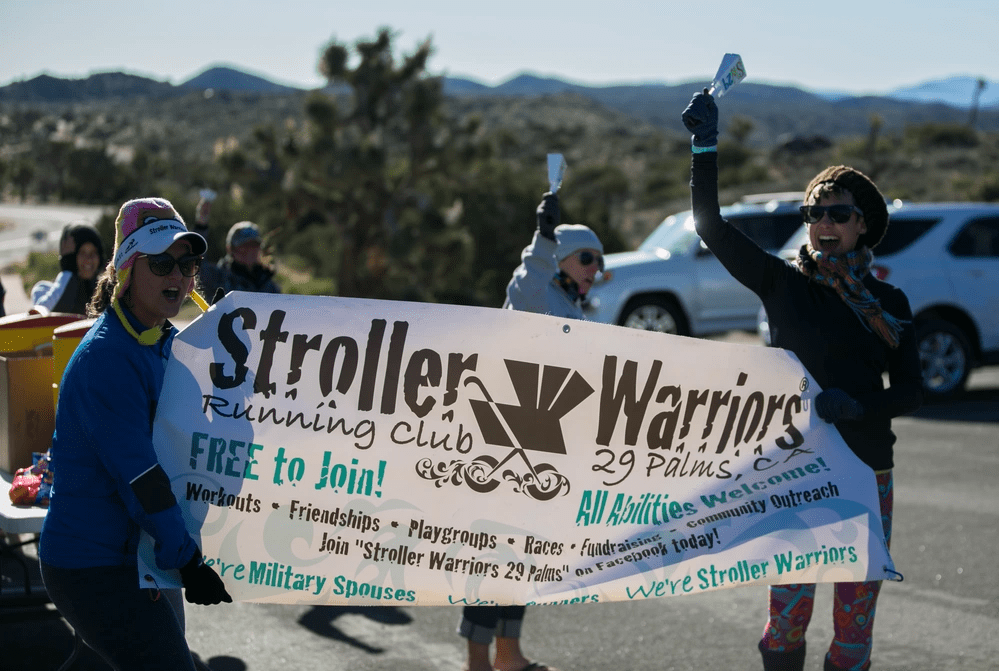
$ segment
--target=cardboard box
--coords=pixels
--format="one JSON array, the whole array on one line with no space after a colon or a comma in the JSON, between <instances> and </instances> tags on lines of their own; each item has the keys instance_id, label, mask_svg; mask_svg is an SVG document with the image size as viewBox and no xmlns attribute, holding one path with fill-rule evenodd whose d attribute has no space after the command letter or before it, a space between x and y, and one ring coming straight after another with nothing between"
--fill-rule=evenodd
<instances>
[{"instance_id":1,"label":"cardboard box","mask_svg":"<svg viewBox=\"0 0 999 671\"><path fill-rule=\"evenodd\" d=\"M51 445L55 416L52 387L54 365L52 356L38 356L35 351L22 352L10 352L0 355L0 470L13 473L16 469L32 465L32 452L46 452Z\"/></svg>"}]
</instances>

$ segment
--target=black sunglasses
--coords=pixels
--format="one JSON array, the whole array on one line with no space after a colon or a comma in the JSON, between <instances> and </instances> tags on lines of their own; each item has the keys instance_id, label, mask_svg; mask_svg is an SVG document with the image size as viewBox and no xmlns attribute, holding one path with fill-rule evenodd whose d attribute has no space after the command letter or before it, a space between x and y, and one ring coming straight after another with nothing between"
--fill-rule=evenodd
<instances>
[{"instance_id":1,"label":"black sunglasses","mask_svg":"<svg viewBox=\"0 0 999 671\"><path fill-rule=\"evenodd\" d=\"M590 265L595 262L597 263L600 271L604 271L604 259L602 255L596 253L596 255L589 251L581 251L578 255L580 264L585 267Z\"/></svg>"},{"instance_id":2,"label":"black sunglasses","mask_svg":"<svg viewBox=\"0 0 999 671\"><path fill-rule=\"evenodd\" d=\"M202 260L201 255L185 255L179 258L175 258L170 254L165 252L157 255L139 255L139 258L146 258L150 269L152 273L158 276L167 276L172 272L175 265L179 267L181 274L185 277L193 277L198 273Z\"/></svg>"},{"instance_id":3,"label":"black sunglasses","mask_svg":"<svg viewBox=\"0 0 999 671\"><path fill-rule=\"evenodd\" d=\"M799 208L805 222L810 223L818 223L827 212L831 222L838 224L842 224L849 221L853 213L863 216L863 211L855 206L843 204L835 204L837 205L822 206L814 205L802 206Z\"/></svg>"}]
</instances>

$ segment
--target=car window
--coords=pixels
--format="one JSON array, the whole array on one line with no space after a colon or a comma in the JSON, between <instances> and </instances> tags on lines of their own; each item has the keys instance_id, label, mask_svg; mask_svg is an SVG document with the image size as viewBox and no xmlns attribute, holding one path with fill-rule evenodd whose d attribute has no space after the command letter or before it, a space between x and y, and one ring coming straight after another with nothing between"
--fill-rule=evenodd
<instances>
[{"instance_id":1,"label":"car window","mask_svg":"<svg viewBox=\"0 0 999 671\"><path fill-rule=\"evenodd\" d=\"M741 216L732 216L729 220L734 227L742 231L762 248L768 250L776 250L781 249L795 231L801 226L802 220L800 213L794 212L785 214L768 214Z\"/></svg>"},{"instance_id":2,"label":"car window","mask_svg":"<svg viewBox=\"0 0 999 671\"><path fill-rule=\"evenodd\" d=\"M894 216L889 219L889 224L882 240L874 249L875 255L880 258L888 257L908 247L940 222L940 218L929 218L919 219Z\"/></svg>"},{"instance_id":3,"label":"car window","mask_svg":"<svg viewBox=\"0 0 999 671\"><path fill-rule=\"evenodd\" d=\"M639 246L638 250L649 251L654 251L658 249L664 249L676 254L686 252L698 237L694 227L694 220L690 212L684 212L676 215L669 217L654 230Z\"/></svg>"},{"instance_id":4,"label":"car window","mask_svg":"<svg viewBox=\"0 0 999 671\"><path fill-rule=\"evenodd\" d=\"M949 247L950 252L956 256L963 257L999 257L999 218L980 218L972 221L965 225L953 240Z\"/></svg>"},{"instance_id":5,"label":"car window","mask_svg":"<svg viewBox=\"0 0 999 671\"><path fill-rule=\"evenodd\" d=\"M794 233L783 246L780 255L781 257L792 256L796 256L801 246L808 243L808 230L806 225L800 222L798 227Z\"/></svg>"}]
</instances>

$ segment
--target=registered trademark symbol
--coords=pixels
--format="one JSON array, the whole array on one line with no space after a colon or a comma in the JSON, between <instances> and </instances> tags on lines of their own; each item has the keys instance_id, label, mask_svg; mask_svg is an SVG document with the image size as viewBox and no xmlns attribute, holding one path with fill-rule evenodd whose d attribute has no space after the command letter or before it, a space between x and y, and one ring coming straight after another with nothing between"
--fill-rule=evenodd
<instances>
[{"instance_id":1,"label":"registered trademark symbol","mask_svg":"<svg viewBox=\"0 0 999 671\"><path fill-rule=\"evenodd\" d=\"M809 380L806 378L802 378L802 379L799 386L799 390L803 392L808 388L809 384Z\"/></svg>"}]
</instances>

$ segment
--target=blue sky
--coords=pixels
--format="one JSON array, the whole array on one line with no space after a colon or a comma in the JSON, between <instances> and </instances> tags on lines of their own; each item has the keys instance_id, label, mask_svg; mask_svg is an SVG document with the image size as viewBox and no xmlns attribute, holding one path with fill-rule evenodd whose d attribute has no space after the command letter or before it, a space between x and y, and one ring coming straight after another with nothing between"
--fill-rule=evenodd
<instances>
[{"instance_id":1,"label":"blue sky","mask_svg":"<svg viewBox=\"0 0 999 671\"><path fill-rule=\"evenodd\" d=\"M591 84L661 82L671 84L711 78L726 52L742 54L750 81L790 84L810 89L878 93L953 75L969 75L999 81L999 16L994 0L908 1L846 0L830 3L765 0L695 2L617 0L610 2L548 0L450 1L421 0L307 0L218 2L187 0L150 2L146 0L0 0L0 85L42 74L75 78L103 71L126 71L178 84L215 64L229 65L281 82L310 88L324 84L315 67L322 49L332 39L347 44L374 36L380 26L395 30L400 51L406 53L430 36L436 50L428 66L432 73L466 76L494 85L524 71Z\"/></svg>"}]
</instances>

